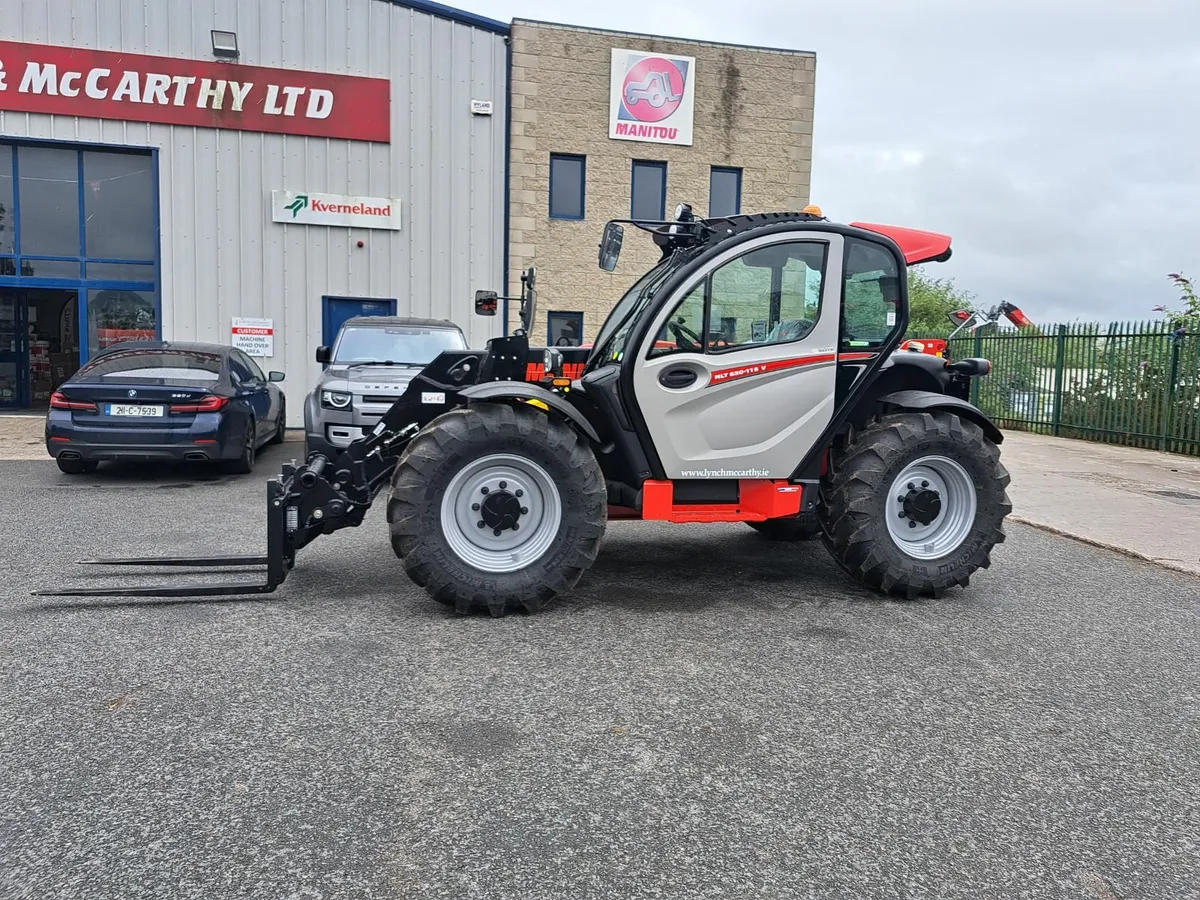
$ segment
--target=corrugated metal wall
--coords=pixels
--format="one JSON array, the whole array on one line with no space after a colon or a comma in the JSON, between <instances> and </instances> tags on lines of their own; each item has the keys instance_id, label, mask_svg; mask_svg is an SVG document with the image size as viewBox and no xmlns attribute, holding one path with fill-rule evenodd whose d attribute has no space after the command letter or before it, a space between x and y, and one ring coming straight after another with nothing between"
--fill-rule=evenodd
<instances>
[{"instance_id":1,"label":"corrugated metal wall","mask_svg":"<svg viewBox=\"0 0 1200 900\"><path fill-rule=\"evenodd\" d=\"M236 31L243 64L391 78L392 88L391 145L0 112L0 134L160 148L163 332L166 338L229 342L232 316L261 316L275 319L275 357L259 364L286 371L290 425L302 425L302 401L320 370L312 355L321 338L321 295L396 298L399 314L453 318L477 347L500 330L499 318L479 318L472 313L475 289L502 290L505 158L506 47L502 36L377 0L0 0L0 39L211 60L211 29ZM402 198L402 230L398 232L279 224L271 222L270 193L277 189ZM471 115L471 99L493 100L492 117Z\"/></svg>"}]
</instances>

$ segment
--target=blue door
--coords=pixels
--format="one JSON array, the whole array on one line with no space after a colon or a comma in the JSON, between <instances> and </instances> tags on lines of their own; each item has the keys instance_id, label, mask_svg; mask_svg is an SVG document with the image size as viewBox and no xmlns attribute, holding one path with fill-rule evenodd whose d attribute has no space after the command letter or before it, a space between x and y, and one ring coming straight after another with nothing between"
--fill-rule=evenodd
<instances>
[{"instance_id":1,"label":"blue door","mask_svg":"<svg viewBox=\"0 0 1200 900\"><path fill-rule=\"evenodd\" d=\"M347 319L357 316L391 316L396 314L396 299L369 299L325 296L323 300L323 327L322 345L332 347L341 326Z\"/></svg>"}]
</instances>

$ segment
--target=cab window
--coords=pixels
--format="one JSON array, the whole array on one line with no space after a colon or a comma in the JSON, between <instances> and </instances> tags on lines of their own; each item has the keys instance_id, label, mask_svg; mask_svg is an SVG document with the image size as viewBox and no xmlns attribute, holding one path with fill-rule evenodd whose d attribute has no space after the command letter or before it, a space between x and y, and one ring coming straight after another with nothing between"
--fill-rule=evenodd
<instances>
[{"instance_id":1,"label":"cab window","mask_svg":"<svg viewBox=\"0 0 1200 900\"><path fill-rule=\"evenodd\" d=\"M873 242L854 238L847 241L844 275L842 313L842 349L876 348L883 344L897 327L901 288L899 268L895 257L887 248Z\"/></svg>"},{"instance_id":2,"label":"cab window","mask_svg":"<svg viewBox=\"0 0 1200 900\"><path fill-rule=\"evenodd\" d=\"M820 317L822 287L828 246L824 242L803 241L764 246L734 259L710 273L677 304L648 354L653 357L682 352L724 353L769 344L780 344L802 340L812 331Z\"/></svg>"}]
</instances>

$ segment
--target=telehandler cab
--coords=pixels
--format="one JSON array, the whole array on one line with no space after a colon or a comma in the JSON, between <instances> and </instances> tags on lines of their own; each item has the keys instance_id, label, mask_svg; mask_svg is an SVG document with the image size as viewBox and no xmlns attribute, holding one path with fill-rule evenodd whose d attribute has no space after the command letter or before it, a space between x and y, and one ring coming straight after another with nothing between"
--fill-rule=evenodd
<instances>
[{"instance_id":1,"label":"telehandler cab","mask_svg":"<svg viewBox=\"0 0 1200 900\"><path fill-rule=\"evenodd\" d=\"M265 582L72 589L36 593L78 596L225 596L272 592L286 579L299 550L318 536L358 524L385 487L391 543L413 582L460 613L536 611L574 586L595 561L609 519L745 523L775 541L820 538L843 570L869 588L908 600L965 585L1003 539L1009 477L999 459L1000 430L967 400L971 378L989 374L986 359L951 361L928 354L896 352L908 323L906 266L949 258L949 237L890 226L830 223L818 210L699 219L683 204L672 221L613 220L605 226L599 249L600 268L615 270L628 224L650 233L662 256L617 302L588 351L542 350L542 380L528 380L529 336L537 305L536 271L523 273L518 331L490 341L485 351L446 351L426 367L371 432L332 458L315 453L267 483L267 552L259 557L92 560L93 565L266 567ZM495 316L499 299L493 291L476 293L476 312ZM564 378L566 357L577 354L576 369Z\"/></svg>"}]
</instances>

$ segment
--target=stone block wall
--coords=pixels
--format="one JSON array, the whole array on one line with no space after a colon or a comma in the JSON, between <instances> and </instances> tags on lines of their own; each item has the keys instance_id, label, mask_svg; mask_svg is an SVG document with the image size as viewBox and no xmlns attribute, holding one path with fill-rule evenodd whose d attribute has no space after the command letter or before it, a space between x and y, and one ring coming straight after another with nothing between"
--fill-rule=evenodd
<instances>
[{"instance_id":1,"label":"stone block wall","mask_svg":"<svg viewBox=\"0 0 1200 900\"><path fill-rule=\"evenodd\" d=\"M512 119L511 128L509 290L516 295L522 270L533 264L538 268L539 308L531 337L536 345L546 341L548 311L583 312L585 341L591 341L614 303L660 255L648 234L628 226L620 264L611 275L597 268L597 247L606 220L631 217L632 161L643 160L667 163L667 217L681 201L690 203L698 215L707 215L711 167L742 168L742 213L802 209L809 201L816 55L809 52L758 49L515 20L512 27ZM693 145L683 146L609 139L610 71L613 48L695 57L695 107ZM581 221L549 218L550 155L559 153L586 156L585 218ZM510 311L509 329L516 327L516 308Z\"/></svg>"}]
</instances>

